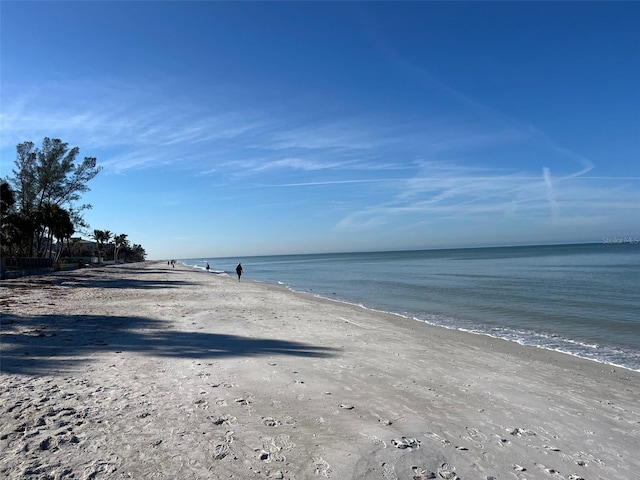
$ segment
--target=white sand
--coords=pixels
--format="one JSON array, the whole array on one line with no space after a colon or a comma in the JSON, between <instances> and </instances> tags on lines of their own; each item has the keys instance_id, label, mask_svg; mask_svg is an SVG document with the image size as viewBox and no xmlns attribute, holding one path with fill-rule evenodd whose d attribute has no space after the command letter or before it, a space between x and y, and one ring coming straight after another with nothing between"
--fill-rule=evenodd
<instances>
[{"instance_id":1,"label":"white sand","mask_svg":"<svg viewBox=\"0 0 640 480\"><path fill-rule=\"evenodd\" d=\"M640 373L477 335L466 334L291 292L275 287L150 262L3 281L1 290L2 338L0 417L0 478L269 479L545 479L640 479Z\"/></svg>"}]
</instances>

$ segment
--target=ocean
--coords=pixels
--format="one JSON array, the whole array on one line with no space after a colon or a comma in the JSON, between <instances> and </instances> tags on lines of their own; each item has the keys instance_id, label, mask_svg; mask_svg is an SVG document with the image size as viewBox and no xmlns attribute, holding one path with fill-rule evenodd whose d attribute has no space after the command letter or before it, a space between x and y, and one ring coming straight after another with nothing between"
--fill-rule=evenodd
<instances>
[{"instance_id":1,"label":"ocean","mask_svg":"<svg viewBox=\"0 0 640 480\"><path fill-rule=\"evenodd\" d=\"M375 310L393 313L439 326L492 336L524 344L567 353L607 364L640 371L640 244L636 242L619 243L532 246L303 255L260 256L241 258L204 258L179 260L184 264L204 271L208 261L214 274L234 275L235 264L240 260L244 268L244 279L282 285L290 289Z\"/></svg>"}]
</instances>

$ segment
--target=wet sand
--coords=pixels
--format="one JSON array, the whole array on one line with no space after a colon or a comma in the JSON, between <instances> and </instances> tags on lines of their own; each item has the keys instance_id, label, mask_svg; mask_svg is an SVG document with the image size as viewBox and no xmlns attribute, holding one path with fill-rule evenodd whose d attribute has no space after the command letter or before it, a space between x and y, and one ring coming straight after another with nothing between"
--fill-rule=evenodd
<instances>
[{"instance_id":1,"label":"wet sand","mask_svg":"<svg viewBox=\"0 0 640 480\"><path fill-rule=\"evenodd\" d=\"M1 281L0 297L2 316L0 414L0 477L9 478L317 479L572 479L637 479L640 472L640 373L487 337L454 331L244 280L199 272L177 265L174 269L162 262L147 262Z\"/></svg>"}]
</instances>

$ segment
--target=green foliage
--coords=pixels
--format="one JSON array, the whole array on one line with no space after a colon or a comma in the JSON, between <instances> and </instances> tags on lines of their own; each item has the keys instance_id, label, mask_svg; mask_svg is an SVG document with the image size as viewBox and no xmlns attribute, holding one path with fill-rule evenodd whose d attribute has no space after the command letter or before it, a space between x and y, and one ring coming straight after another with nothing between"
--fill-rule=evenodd
<instances>
[{"instance_id":1,"label":"green foliage","mask_svg":"<svg viewBox=\"0 0 640 480\"><path fill-rule=\"evenodd\" d=\"M75 162L79 152L79 147L70 148L62 140L45 137L40 148L36 148L33 142L28 141L17 145L14 176L8 180L13 189L17 210L7 226L3 222L3 235L7 241L7 248L14 253L31 256L51 256L54 237L60 240L71 237L76 227L84 224L80 211L91 206L74 207L74 203L81 198L81 194L89 190L88 184L101 170L94 157L86 157L80 162Z\"/></svg>"},{"instance_id":2,"label":"green foliage","mask_svg":"<svg viewBox=\"0 0 640 480\"><path fill-rule=\"evenodd\" d=\"M2 255L52 257L54 242L57 240L56 261L62 253L61 247L66 241L69 256L74 254L71 237L77 230L89 228L81 213L92 205L76 205L83 193L89 191L88 183L103 169L97 165L96 157L87 157L78 162L79 147L69 148L68 144L58 139L45 137L39 149L30 141L17 144L14 176L1 181L2 202L0 211ZM94 230L94 239L99 243L102 255L113 237L114 259L118 259L119 249L129 261L143 261L146 254L139 244L130 249L126 234L114 235L108 230Z\"/></svg>"},{"instance_id":3,"label":"green foliage","mask_svg":"<svg viewBox=\"0 0 640 480\"><path fill-rule=\"evenodd\" d=\"M95 157L86 157L81 161L77 160L79 153L79 147L69 148L68 144L56 139L45 137L40 148L36 148L33 142L27 141L17 145L14 176L2 181L1 246L3 255L51 257L54 250L54 241L57 242L56 261L61 257L62 246L66 243L69 256L73 254L71 237L77 230L89 228L81 213L92 205L76 205L82 194L90 190L88 184L102 170ZM121 253L126 261L144 261L146 254L141 246L130 247L126 234L114 235L108 230L94 230L93 237L99 245L100 254L105 257L106 249L113 252L113 258L117 260Z\"/></svg>"}]
</instances>

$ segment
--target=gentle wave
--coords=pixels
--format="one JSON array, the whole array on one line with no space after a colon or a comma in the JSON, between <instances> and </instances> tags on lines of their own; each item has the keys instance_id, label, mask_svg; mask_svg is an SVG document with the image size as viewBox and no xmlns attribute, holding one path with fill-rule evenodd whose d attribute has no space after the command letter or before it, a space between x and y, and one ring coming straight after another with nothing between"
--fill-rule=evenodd
<instances>
[{"instance_id":1,"label":"gentle wave","mask_svg":"<svg viewBox=\"0 0 640 480\"><path fill-rule=\"evenodd\" d=\"M489 337L513 342L525 346L529 346L557 352L617 367L640 372L640 357L637 353L624 351L598 345L585 343L575 340L533 332L518 331L505 328L497 328L490 330L483 330L476 327L464 327L455 323L461 323L457 319L432 316L431 320L424 318L419 318L393 311L380 310L368 307L362 304L339 300L313 293L315 297L362 308L374 312L389 314L426 323L431 325L478 335L484 335ZM303 293L310 293L306 291L298 291L288 287L292 292ZM277 283L284 286L283 281Z\"/></svg>"},{"instance_id":2,"label":"gentle wave","mask_svg":"<svg viewBox=\"0 0 640 480\"><path fill-rule=\"evenodd\" d=\"M283 286L293 291L310 293L319 297L405 317L447 328L495 337L525 345L556 351L640 372L640 297L636 289L640 281L640 246L567 245L559 246L515 247L437 251L391 252L251 257L242 260L247 279ZM229 275L235 265L233 259L183 259L184 264L203 270L207 262Z\"/></svg>"}]
</instances>

